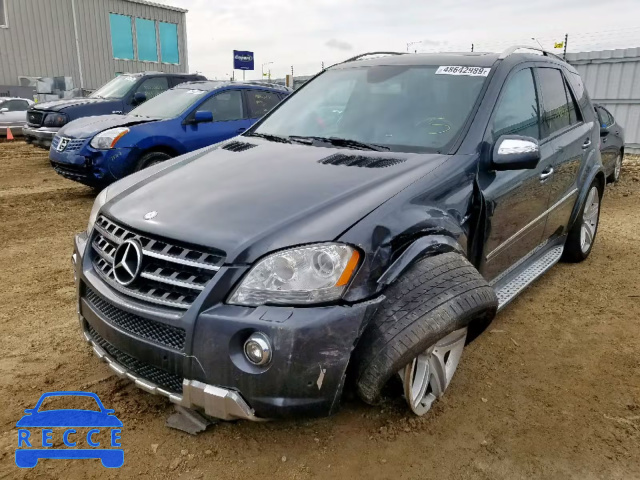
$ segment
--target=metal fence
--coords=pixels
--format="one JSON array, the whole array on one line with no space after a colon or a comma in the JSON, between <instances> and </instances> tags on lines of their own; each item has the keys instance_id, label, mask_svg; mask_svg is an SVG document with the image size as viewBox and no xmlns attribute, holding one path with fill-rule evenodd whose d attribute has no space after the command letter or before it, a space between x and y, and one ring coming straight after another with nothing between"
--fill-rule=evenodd
<instances>
[{"instance_id":1,"label":"metal fence","mask_svg":"<svg viewBox=\"0 0 640 480\"><path fill-rule=\"evenodd\" d=\"M629 153L640 154L640 47L634 48L574 53L567 53L567 61L579 71L593 102L605 106L614 116L616 120L625 130L625 151Z\"/></svg>"}]
</instances>

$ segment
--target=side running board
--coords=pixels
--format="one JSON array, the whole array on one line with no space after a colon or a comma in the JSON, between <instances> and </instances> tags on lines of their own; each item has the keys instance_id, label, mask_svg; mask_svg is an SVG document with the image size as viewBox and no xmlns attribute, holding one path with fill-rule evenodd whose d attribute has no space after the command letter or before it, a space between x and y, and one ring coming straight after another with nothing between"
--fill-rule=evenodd
<instances>
[{"instance_id":1,"label":"side running board","mask_svg":"<svg viewBox=\"0 0 640 480\"><path fill-rule=\"evenodd\" d=\"M495 291L499 301L498 308L498 312L509 303L523 290L545 273L559 261L563 252L563 244L552 248L538 258L507 283L501 286Z\"/></svg>"}]
</instances>

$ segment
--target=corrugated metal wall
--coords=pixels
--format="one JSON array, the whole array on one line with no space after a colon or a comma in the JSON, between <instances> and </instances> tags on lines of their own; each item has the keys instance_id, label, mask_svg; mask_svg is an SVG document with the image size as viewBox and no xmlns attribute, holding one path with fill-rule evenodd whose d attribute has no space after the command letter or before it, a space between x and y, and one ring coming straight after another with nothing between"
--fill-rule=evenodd
<instances>
[{"instance_id":1,"label":"corrugated metal wall","mask_svg":"<svg viewBox=\"0 0 640 480\"><path fill-rule=\"evenodd\" d=\"M73 76L75 86L81 86L80 74L74 29L73 8L75 3L76 20L84 89L95 89L113 78L117 72L163 71L170 72L188 72L185 13L142 2L122 0L6 0L8 23L8 28L0 28L0 85L18 85L18 76ZM180 65L131 60L115 60L112 53L109 13L113 13L177 24Z\"/></svg>"},{"instance_id":2,"label":"corrugated metal wall","mask_svg":"<svg viewBox=\"0 0 640 480\"><path fill-rule=\"evenodd\" d=\"M567 53L567 61L577 69L582 77L593 102L601 104L607 108L614 116L616 120L625 130L626 151L630 153L640 153L640 48L572 53Z\"/></svg>"}]
</instances>

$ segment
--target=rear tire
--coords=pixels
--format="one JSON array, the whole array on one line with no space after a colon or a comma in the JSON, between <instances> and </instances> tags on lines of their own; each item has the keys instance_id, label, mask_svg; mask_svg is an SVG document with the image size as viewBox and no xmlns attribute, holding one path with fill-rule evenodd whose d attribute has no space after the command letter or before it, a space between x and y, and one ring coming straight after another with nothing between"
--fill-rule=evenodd
<instances>
[{"instance_id":1,"label":"rear tire","mask_svg":"<svg viewBox=\"0 0 640 480\"><path fill-rule=\"evenodd\" d=\"M599 223L600 208L603 188L597 179L592 182L589 188L588 192L579 214L569 232L564 248L562 259L567 262L575 263L583 261L588 257L593 247L595 240Z\"/></svg>"},{"instance_id":2,"label":"rear tire","mask_svg":"<svg viewBox=\"0 0 640 480\"><path fill-rule=\"evenodd\" d=\"M173 157L167 153L159 152L148 152L141 157L138 161L136 165L135 172L163 162Z\"/></svg>"},{"instance_id":3,"label":"rear tire","mask_svg":"<svg viewBox=\"0 0 640 480\"><path fill-rule=\"evenodd\" d=\"M618 154L615 161L613 173L612 171L611 175L606 180L610 183L616 183L619 181L621 174L621 170L623 158L622 152L618 152Z\"/></svg>"},{"instance_id":4,"label":"rear tire","mask_svg":"<svg viewBox=\"0 0 640 480\"><path fill-rule=\"evenodd\" d=\"M439 342L454 332L466 335L466 329L471 321L495 317L498 303L495 292L467 259L456 253L447 253L424 259L415 264L399 279L385 291L385 299L368 326L358 344L355 354L357 393L366 403L373 404L378 402L381 390L393 375L409 371L404 367L416 365L415 359L424 359L440 347ZM438 393L437 398L443 393L453 372ZM416 411L408 398L410 406L415 413L423 414ZM408 372L404 378L412 376ZM406 391L407 383L404 379Z\"/></svg>"}]
</instances>

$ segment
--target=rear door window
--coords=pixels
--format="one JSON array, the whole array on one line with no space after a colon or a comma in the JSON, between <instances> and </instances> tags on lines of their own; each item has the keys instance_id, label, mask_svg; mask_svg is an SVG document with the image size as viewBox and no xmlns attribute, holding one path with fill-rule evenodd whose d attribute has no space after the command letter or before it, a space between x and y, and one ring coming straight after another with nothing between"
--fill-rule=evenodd
<instances>
[{"instance_id":1,"label":"rear door window","mask_svg":"<svg viewBox=\"0 0 640 480\"><path fill-rule=\"evenodd\" d=\"M494 142L500 135L519 135L532 137L536 139L540 139L540 125L538 100L531 68L527 68L517 72L508 79L501 93L496 112L493 120L492 131Z\"/></svg>"},{"instance_id":2,"label":"rear door window","mask_svg":"<svg viewBox=\"0 0 640 480\"><path fill-rule=\"evenodd\" d=\"M546 131L546 136L550 136L572 124L571 109L567 100L567 93L564 80L560 70L552 68L537 68L543 105L543 121ZM573 104L575 119L575 104Z\"/></svg>"},{"instance_id":3,"label":"rear door window","mask_svg":"<svg viewBox=\"0 0 640 480\"><path fill-rule=\"evenodd\" d=\"M243 107L242 94L240 90L227 90L217 94L203 102L196 110L201 111L209 111L213 113L213 122L240 120L244 118Z\"/></svg>"},{"instance_id":4,"label":"rear door window","mask_svg":"<svg viewBox=\"0 0 640 480\"><path fill-rule=\"evenodd\" d=\"M248 108L249 118L260 118L270 111L274 107L279 103L280 99L276 93L272 92L256 90L250 90L246 92Z\"/></svg>"}]
</instances>

